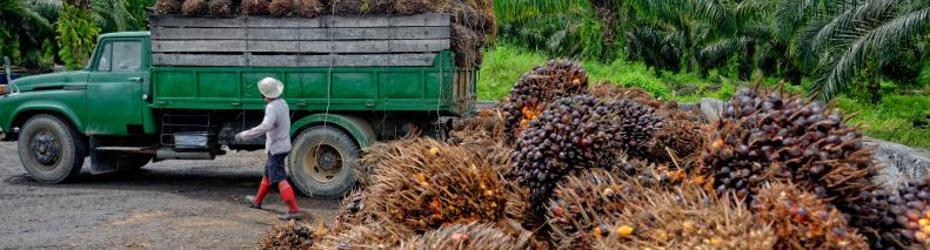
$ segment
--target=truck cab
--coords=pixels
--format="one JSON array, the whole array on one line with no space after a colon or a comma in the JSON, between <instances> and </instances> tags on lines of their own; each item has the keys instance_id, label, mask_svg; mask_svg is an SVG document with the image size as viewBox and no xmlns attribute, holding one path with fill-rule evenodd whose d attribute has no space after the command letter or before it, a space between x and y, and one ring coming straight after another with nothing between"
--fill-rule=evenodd
<instances>
[{"instance_id":1,"label":"truck cab","mask_svg":"<svg viewBox=\"0 0 930 250\"><path fill-rule=\"evenodd\" d=\"M210 160L231 150L262 150L264 138L246 142L232 140L235 134L260 123L265 105L255 87L257 79L273 76L286 84L284 98L291 105L293 150L287 161L288 172L298 190L307 195L326 198L339 198L354 186L362 149L377 141L391 140L415 133L442 136L453 119L470 110L474 104L474 71L458 69L453 65L454 53L445 51L436 54L433 63L427 66L338 67L176 66L155 65L153 53L154 45L150 32L123 32L101 35L86 67L80 70L19 78L0 90L0 131L5 141L17 141L21 163L34 180L46 183L64 182L80 173L86 156L91 158L91 174L134 171L153 161L182 159L193 160Z\"/></svg>"}]
</instances>

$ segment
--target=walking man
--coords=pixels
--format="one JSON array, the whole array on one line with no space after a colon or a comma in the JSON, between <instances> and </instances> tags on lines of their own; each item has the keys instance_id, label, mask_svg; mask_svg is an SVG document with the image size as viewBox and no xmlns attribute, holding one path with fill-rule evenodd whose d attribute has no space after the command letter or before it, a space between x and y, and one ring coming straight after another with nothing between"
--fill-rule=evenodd
<instances>
[{"instance_id":1,"label":"walking man","mask_svg":"<svg viewBox=\"0 0 930 250\"><path fill-rule=\"evenodd\" d=\"M294 193L292 188L286 179L286 173L284 168L285 160L291 149L289 108L287 103L279 98L283 91L284 87L280 81L271 77L267 77L258 82L258 88L266 102L265 113L262 123L256 127L237 134L235 140L244 141L253 139L264 134L266 138L265 151L268 156L263 177L256 196L245 196L250 202L249 207L260 209L263 200L272 185L276 184L282 199L288 205L288 211L278 217L283 220L299 220L298 209Z\"/></svg>"}]
</instances>

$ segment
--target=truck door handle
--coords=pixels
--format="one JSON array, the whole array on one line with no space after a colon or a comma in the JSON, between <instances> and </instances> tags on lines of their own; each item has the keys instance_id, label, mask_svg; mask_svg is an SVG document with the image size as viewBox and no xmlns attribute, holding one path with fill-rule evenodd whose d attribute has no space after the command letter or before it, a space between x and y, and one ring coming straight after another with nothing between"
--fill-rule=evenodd
<instances>
[{"instance_id":1,"label":"truck door handle","mask_svg":"<svg viewBox=\"0 0 930 250\"><path fill-rule=\"evenodd\" d=\"M142 77L131 77L127 79L130 81L140 82L142 81Z\"/></svg>"},{"instance_id":2,"label":"truck door handle","mask_svg":"<svg viewBox=\"0 0 930 250\"><path fill-rule=\"evenodd\" d=\"M242 105L242 103L238 102L232 102L234 103L229 103L233 106L237 106L237 107Z\"/></svg>"}]
</instances>

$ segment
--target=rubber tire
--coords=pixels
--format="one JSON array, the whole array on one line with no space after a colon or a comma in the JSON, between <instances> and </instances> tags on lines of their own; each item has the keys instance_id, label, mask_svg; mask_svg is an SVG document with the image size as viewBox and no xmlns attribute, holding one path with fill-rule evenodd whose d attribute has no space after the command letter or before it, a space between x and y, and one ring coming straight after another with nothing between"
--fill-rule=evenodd
<instances>
[{"instance_id":1,"label":"rubber tire","mask_svg":"<svg viewBox=\"0 0 930 250\"><path fill-rule=\"evenodd\" d=\"M18 144L20 159L25 169L35 181L46 183L60 183L78 175L84 163L84 160L87 155L85 145L77 131L66 122L55 116L45 114L41 114L32 117L25 123L19 137ZM50 170L46 170L42 169L42 164L35 159L29 150L29 144L33 136L40 131L48 131L60 141L61 145L61 158L54 168Z\"/></svg>"},{"instance_id":2,"label":"rubber tire","mask_svg":"<svg viewBox=\"0 0 930 250\"><path fill-rule=\"evenodd\" d=\"M292 181L298 190L305 195L317 198L332 199L338 199L344 197L357 183L356 175L355 171L359 163L360 153L360 149L351 136L338 129L327 126L318 126L302 131L295 141L293 149L288 159L287 164L288 169ZM334 178L333 182L326 183L318 182L303 172L303 158L317 143L322 143L333 147L341 156L343 164L340 170Z\"/></svg>"}]
</instances>

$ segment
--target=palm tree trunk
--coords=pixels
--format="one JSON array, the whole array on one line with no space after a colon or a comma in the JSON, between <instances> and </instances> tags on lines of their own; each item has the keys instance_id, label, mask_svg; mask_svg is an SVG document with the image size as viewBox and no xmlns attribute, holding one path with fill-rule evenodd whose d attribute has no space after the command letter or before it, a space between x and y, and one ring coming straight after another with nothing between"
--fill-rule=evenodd
<instances>
[{"instance_id":1,"label":"palm tree trunk","mask_svg":"<svg viewBox=\"0 0 930 250\"><path fill-rule=\"evenodd\" d=\"M878 70L872 70L868 72L870 73L869 80L869 84L868 89L870 93L871 99L871 104L877 104L881 102L880 83L879 74Z\"/></svg>"},{"instance_id":2,"label":"palm tree trunk","mask_svg":"<svg viewBox=\"0 0 930 250\"><path fill-rule=\"evenodd\" d=\"M742 52L742 57L740 61L739 68L739 80L746 81L750 80L753 71L755 67L754 66L753 59L755 55L755 46L754 42L748 42L743 45Z\"/></svg>"}]
</instances>

